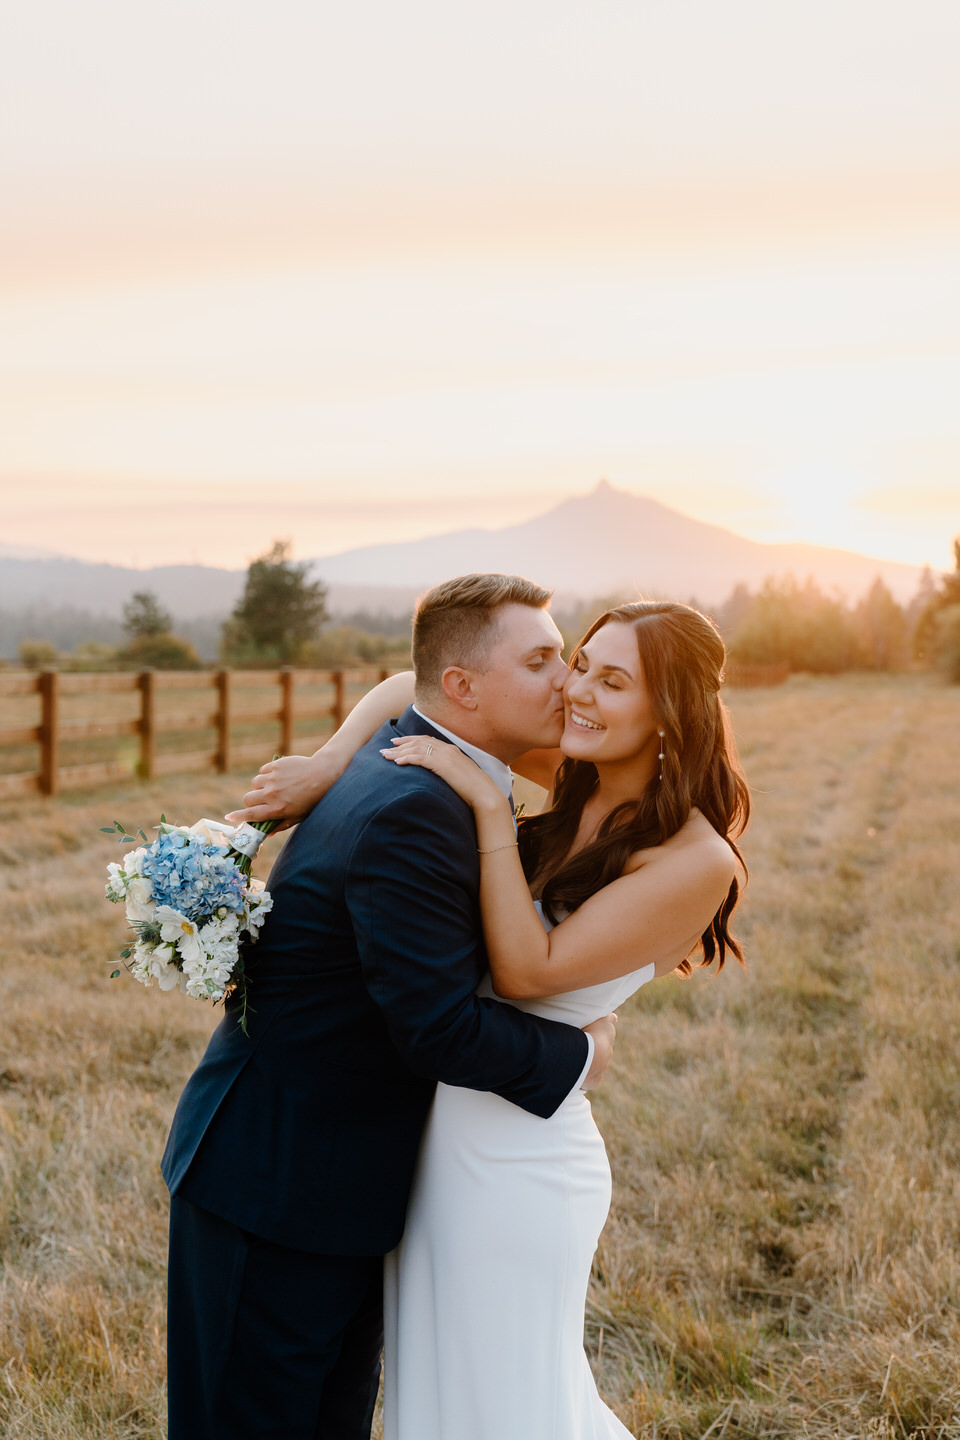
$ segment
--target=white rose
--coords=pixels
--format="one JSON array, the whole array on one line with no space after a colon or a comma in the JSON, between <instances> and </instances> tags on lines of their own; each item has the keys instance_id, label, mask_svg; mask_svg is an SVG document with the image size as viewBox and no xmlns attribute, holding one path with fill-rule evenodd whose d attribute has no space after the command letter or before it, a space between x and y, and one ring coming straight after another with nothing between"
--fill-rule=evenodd
<instances>
[{"instance_id":1,"label":"white rose","mask_svg":"<svg viewBox=\"0 0 960 1440\"><path fill-rule=\"evenodd\" d=\"M137 905L146 906L151 899L153 892L152 881L149 877L137 874L130 879L127 885L127 894Z\"/></svg>"}]
</instances>

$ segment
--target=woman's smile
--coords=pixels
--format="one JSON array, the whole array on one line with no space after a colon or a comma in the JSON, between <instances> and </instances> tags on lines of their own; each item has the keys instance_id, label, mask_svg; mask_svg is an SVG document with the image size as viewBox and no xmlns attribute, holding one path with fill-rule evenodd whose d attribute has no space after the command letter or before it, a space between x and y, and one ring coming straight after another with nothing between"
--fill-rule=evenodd
<instances>
[{"instance_id":1,"label":"woman's smile","mask_svg":"<svg viewBox=\"0 0 960 1440\"><path fill-rule=\"evenodd\" d=\"M588 718L571 707L570 718L570 722L577 727L591 730L600 731L605 729L605 726L595 721Z\"/></svg>"}]
</instances>

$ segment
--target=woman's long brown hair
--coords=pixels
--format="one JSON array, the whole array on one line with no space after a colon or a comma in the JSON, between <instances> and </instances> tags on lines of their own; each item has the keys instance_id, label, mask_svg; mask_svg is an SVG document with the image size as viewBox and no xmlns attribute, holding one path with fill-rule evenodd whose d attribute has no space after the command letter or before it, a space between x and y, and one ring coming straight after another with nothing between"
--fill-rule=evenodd
<instances>
[{"instance_id":1,"label":"woman's long brown hair","mask_svg":"<svg viewBox=\"0 0 960 1440\"><path fill-rule=\"evenodd\" d=\"M681 829L696 806L744 863L733 838L744 830L750 811L749 791L738 762L727 709L719 695L726 651L714 624L693 608L674 602L642 601L618 606L601 615L578 644L570 661L574 666L580 650L600 628L610 623L631 624L636 636L643 677L663 740L662 780L655 776L637 798L616 807L603 821L595 838L574 856L566 859L577 832L585 804L598 779L594 764L565 757L558 770L552 809L520 821L519 844L525 871L540 892L545 914L555 921L561 912L569 913L621 874L631 854L662 843ZM741 889L735 877L726 898L701 938L701 966L716 960L722 969L728 949L742 964L743 950L728 926ZM692 965L686 959L676 969L689 975Z\"/></svg>"}]
</instances>

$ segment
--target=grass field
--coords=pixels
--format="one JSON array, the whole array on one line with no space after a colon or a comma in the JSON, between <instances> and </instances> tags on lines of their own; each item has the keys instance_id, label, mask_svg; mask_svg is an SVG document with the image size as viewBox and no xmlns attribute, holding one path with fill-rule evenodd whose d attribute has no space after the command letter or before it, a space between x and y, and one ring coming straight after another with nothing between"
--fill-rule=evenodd
<instances>
[{"instance_id":1,"label":"grass field","mask_svg":"<svg viewBox=\"0 0 960 1440\"><path fill-rule=\"evenodd\" d=\"M599 1252L586 1339L605 1395L638 1437L960 1437L960 691L912 678L795 679L779 689L731 694L740 748L755 792L755 817L744 846L752 875L739 929L748 943L749 972L659 981L623 1009L613 1074L593 1099L615 1171L615 1206ZM175 1099L217 1019L217 1011L108 977L124 924L102 898L102 870L117 848L96 829L117 815L130 824L222 814L243 789L239 779L195 779L7 807L0 819L2 926L0 1093L0 1433L12 1440L92 1440L163 1435L163 1280L167 1198L156 1168Z\"/></svg>"}]
</instances>

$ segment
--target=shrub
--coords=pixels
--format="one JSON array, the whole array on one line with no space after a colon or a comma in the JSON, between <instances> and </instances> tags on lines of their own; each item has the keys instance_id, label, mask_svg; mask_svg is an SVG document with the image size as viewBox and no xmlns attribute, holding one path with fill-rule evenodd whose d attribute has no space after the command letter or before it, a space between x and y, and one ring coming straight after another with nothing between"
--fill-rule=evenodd
<instances>
[{"instance_id":1,"label":"shrub","mask_svg":"<svg viewBox=\"0 0 960 1440\"><path fill-rule=\"evenodd\" d=\"M944 672L951 683L960 684L960 604L952 604L941 609L936 616L935 637L936 657L939 666Z\"/></svg>"},{"instance_id":2,"label":"shrub","mask_svg":"<svg viewBox=\"0 0 960 1440\"><path fill-rule=\"evenodd\" d=\"M376 635L354 626L338 626L328 630L304 649L303 658L305 664L319 668L345 668L359 666L379 665L392 668L408 667L410 663L410 638Z\"/></svg>"},{"instance_id":3,"label":"shrub","mask_svg":"<svg viewBox=\"0 0 960 1440\"><path fill-rule=\"evenodd\" d=\"M72 671L89 672L103 672L116 668L117 652L114 647L95 640L78 645L71 656L64 657L63 667Z\"/></svg>"},{"instance_id":4,"label":"shrub","mask_svg":"<svg viewBox=\"0 0 960 1440\"><path fill-rule=\"evenodd\" d=\"M147 669L186 670L200 668L200 662L194 648L186 641L167 632L153 635L145 634L137 637L116 653L116 660L127 669Z\"/></svg>"},{"instance_id":5,"label":"shrub","mask_svg":"<svg viewBox=\"0 0 960 1440\"><path fill-rule=\"evenodd\" d=\"M60 658L59 651L50 641L26 639L20 642L18 649L18 655L21 665L26 669L38 670L56 665Z\"/></svg>"}]
</instances>

